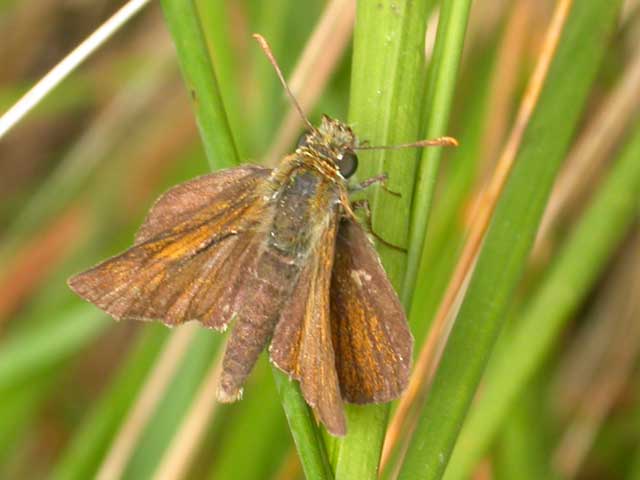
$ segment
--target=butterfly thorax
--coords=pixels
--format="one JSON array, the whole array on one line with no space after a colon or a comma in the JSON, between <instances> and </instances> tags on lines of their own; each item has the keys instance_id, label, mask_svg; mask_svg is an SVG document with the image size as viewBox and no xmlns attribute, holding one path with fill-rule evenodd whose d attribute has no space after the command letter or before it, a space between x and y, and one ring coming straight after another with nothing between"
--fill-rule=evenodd
<instances>
[{"instance_id":1,"label":"butterfly thorax","mask_svg":"<svg viewBox=\"0 0 640 480\"><path fill-rule=\"evenodd\" d=\"M295 153L286 157L273 172L270 181L270 191L265 197L268 213L262 228L267 234L260 255L257 259L255 274L259 282L285 285L290 290L295 287L300 270L331 222L336 223L339 216L350 209L347 192L347 181L339 171L340 161L345 153L351 152L357 141L351 129L343 123L324 116L319 127L307 133ZM286 290L274 295L269 303L274 304L285 300L290 292Z\"/></svg>"},{"instance_id":2,"label":"butterfly thorax","mask_svg":"<svg viewBox=\"0 0 640 480\"><path fill-rule=\"evenodd\" d=\"M332 191L330 183L325 181L322 175L311 169L303 168L298 168L291 173L286 182L275 194L275 208L267 239L268 246L291 256L292 259L305 257L313 236L314 229L319 222L324 222L327 215L336 214L332 210L332 204L336 204L337 194Z\"/></svg>"}]
</instances>

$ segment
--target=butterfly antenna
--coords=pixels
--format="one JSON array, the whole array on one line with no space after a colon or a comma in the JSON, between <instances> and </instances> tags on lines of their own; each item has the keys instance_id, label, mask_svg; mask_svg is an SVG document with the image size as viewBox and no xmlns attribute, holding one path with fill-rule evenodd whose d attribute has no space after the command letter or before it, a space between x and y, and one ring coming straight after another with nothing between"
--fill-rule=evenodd
<instances>
[{"instance_id":1,"label":"butterfly antenna","mask_svg":"<svg viewBox=\"0 0 640 480\"><path fill-rule=\"evenodd\" d=\"M259 44L262 49L275 70L287 94L290 98L296 109L305 123L311 131L315 130L314 126L310 122L290 89L283 75L268 43L262 35L255 33L253 36Z\"/></svg>"},{"instance_id":2,"label":"butterfly antenna","mask_svg":"<svg viewBox=\"0 0 640 480\"><path fill-rule=\"evenodd\" d=\"M354 147L354 150L388 150L393 149L416 148L434 146L457 147L459 144L455 138L445 136L434 139L416 141L416 142L395 145L383 146L362 146Z\"/></svg>"}]
</instances>

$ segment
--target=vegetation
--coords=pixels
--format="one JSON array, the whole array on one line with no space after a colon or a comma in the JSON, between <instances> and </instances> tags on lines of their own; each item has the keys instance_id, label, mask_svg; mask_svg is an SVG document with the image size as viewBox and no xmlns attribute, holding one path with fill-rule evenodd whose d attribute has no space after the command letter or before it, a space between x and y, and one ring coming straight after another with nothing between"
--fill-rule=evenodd
<instances>
[{"instance_id":1,"label":"vegetation","mask_svg":"<svg viewBox=\"0 0 640 480\"><path fill-rule=\"evenodd\" d=\"M492 478L640 478L637 426L640 418L640 259L638 223L640 211L640 52L636 49L640 18L638 2L611 1L454 0L306 2L304 9L292 1L161 0L144 8L2 139L0 154L0 446L0 478L157 478L464 479L475 473ZM414 376L406 399L388 405L348 406L349 435L333 439L317 424L296 385L261 358L239 403L218 406L213 395L225 337L189 324L172 330L153 323L115 322L71 294L65 278L127 247L154 198L170 186L200 174L246 162L270 162L290 150L300 129L271 67L250 34L263 34L313 123L324 113L349 121L360 138L380 146L451 134L461 142L458 149L390 150L360 153L359 179L387 172L388 186L367 189L375 233L402 250L378 243L382 261L406 308L416 342ZM0 2L0 24L8 39L0 47L4 68L0 76L0 105L4 112L61 58L115 11L120 1L60 6L59 2Z\"/></svg>"}]
</instances>

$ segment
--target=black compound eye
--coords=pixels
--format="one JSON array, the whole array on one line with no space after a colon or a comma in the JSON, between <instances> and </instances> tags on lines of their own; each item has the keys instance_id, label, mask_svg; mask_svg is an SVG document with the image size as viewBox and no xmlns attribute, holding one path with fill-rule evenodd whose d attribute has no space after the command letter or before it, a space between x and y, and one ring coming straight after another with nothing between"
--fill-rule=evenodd
<instances>
[{"instance_id":1,"label":"black compound eye","mask_svg":"<svg viewBox=\"0 0 640 480\"><path fill-rule=\"evenodd\" d=\"M342 157L336 162L341 174L344 178L348 178L352 176L356 172L358 165L358 159L355 153L351 152L345 152Z\"/></svg>"},{"instance_id":2,"label":"black compound eye","mask_svg":"<svg viewBox=\"0 0 640 480\"><path fill-rule=\"evenodd\" d=\"M298 139L296 148L298 148L303 147L307 145L307 138L309 134L309 132L304 132Z\"/></svg>"}]
</instances>

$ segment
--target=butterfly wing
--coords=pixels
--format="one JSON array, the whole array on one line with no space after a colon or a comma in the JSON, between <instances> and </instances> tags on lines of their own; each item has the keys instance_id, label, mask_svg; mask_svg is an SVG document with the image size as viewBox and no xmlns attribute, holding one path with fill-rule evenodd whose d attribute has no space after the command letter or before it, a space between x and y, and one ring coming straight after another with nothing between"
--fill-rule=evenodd
<instances>
[{"instance_id":1,"label":"butterfly wing","mask_svg":"<svg viewBox=\"0 0 640 480\"><path fill-rule=\"evenodd\" d=\"M413 341L402 306L383 269L376 251L361 226L353 219L346 218L341 220L338 231L330 292L331 298L331 329L336 357L336 366L343 398L350 403L362 404L376 402L385 402L398 398L408 383Z\"/></svg>"},{"instance_id":2,"label":"butterfly wing","mask_svg":"<svg viewBox=\"0 0 640 480\"><path fill-rule=\"evenodd\" d=\"M283 310L275 330L269 351L271 360L276 366L300 382L301 390L306 401L316 412L322 422L330 433L341 436L346 434L346 426L335 363L330 327L329 293L333 263L337 223L337 215L333 215L325 224L316 239L287 306Z\"/></svg>"},{"instance_id":3,"label":"butterfly wing","mask_svg":"<svg viewBox=\"0 0 640 480\"><path fill-rule=\"evenodd\" d=\"M171 231L180 226L187 228L210 221L232 211L241 212L243 206L247 205L247 198L252 196L256 189L271 172L268 168L252 165L247 165L218 171L211 174L204 175L178 185L170 189L158 198L150 210L144 222L136 235L135 244L140 244Z\"/></svg>"},{"instance_id":4,"label":"butterfly wing","mask_svg":"<svg viewBox=\"0 0 640 480\"><path fill-rule=\"evenodd\" d=\"M224 328L236 309L235 303L246 266L255 259L260 240L256 228L264 208L261 186L269 174L269 169L254 167L238 167L198 178L169 190L155 204L138 234L134 246L123 253L71 278L68 283L76 293L116 318L158 319L171 326L190 320L199 320L207 327Z\"/></svg>"}]
</instances>

